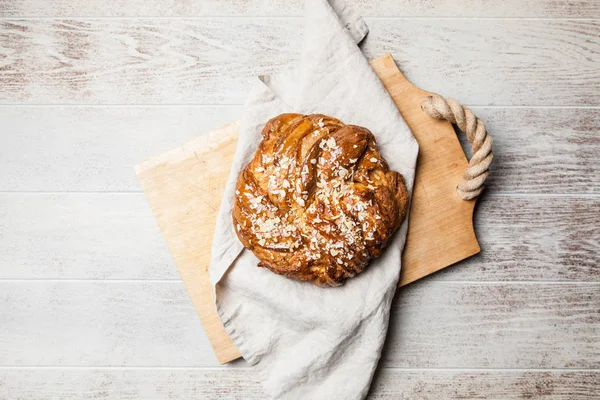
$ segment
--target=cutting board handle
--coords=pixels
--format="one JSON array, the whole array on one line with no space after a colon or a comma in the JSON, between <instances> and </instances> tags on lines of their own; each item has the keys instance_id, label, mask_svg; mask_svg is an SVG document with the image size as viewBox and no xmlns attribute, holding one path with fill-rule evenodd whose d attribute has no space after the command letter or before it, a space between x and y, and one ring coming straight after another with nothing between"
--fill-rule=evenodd
<instances>
[{"instance_id":1,"label":"cutting board handle","mask_svg":"<svg viewBox=\"0 0 600 400\"><path fill-rule=\"evenodd\" d=\"M482 191L486 180L489 174L489 169L494 157L492 149L493 139L488 133L483 122L467 107L462 105L457 101L450 98L446 99L436 93L425 97L421 104L421 109L428 115L433 118L440 120L445 120L457 126L461 131L465 133L472 149L472 156L469 162L469 166L464 172L462 180L459 182L456 189L459 196L464 200L471 200L478 196Z\"/></svg>"}]
</instances>

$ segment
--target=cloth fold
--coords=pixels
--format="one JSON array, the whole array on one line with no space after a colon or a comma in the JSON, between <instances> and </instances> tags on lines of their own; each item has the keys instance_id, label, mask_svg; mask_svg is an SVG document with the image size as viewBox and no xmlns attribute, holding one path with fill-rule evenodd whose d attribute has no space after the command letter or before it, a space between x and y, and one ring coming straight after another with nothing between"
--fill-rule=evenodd
<instances>
[{"instance_id":1,"label":"cloth fold","mask_svg":"<svg viewBox=\"0 0 600 400\"><path fill-rule=\"evenodd\" d=\"M418 146L389 95L357 46L369 31L363 20L341 0L306 0L304 42L299 66L277 75L256 79L247 100L240 130L239 140L217 221L209 270L215 293L217 310L226 330L244 358L259 371L264 388L271 397L281 399L360 399L366 396L386 335L391 304L399 277L402 250L404 246L407 228L407 217L380 258L373 260L365 271L338 288L323 288L290 280L257 266L258 260L250 251L244 250L234 231L231 217L236 180L241 169L250 161L260 142L262 128L268 120L284 112L320 113L336 117L345 123L367 127L375 136L381 152L391 168L404 176L408 190L412 193Z\"/></svg>"}]
</instances>

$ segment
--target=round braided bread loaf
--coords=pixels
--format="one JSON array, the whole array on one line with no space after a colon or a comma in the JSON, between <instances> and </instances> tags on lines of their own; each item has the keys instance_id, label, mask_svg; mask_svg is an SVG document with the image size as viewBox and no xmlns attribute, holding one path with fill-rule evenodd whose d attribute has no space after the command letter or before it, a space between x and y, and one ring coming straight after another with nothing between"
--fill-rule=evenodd
<instances>
[{"instance_id":1,"label":"round braided bread loaf","mask_svg":"<svg viewBox=\"0 0 600 400\"><path fill-rule=\"evenodd\" d=\"M363 127L347 125L334 118L322 115L282 114L270 120L262 131L263 138L253 159L241 172L236 185L236 199L233 211L234 227L243 245L252 251L260 261L258 265L289 278L311 282L320 286L337 286L343 284L345 280L361 272L372 258L378 257L392 235L398 229L407 211L408 195L402 175L389 169L387 163L379 153L373 134Z\"/></svg>"}]
</instances>

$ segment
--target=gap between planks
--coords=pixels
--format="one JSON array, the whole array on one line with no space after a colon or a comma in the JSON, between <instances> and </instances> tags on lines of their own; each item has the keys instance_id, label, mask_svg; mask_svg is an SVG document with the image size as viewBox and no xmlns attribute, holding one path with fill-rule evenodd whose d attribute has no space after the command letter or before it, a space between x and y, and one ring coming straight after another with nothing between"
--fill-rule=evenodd
<instances>
[{"instance_id":1,"label":"gap between planks","mask_svg":"<svg viewBox=\"0 0 600 400\"><path fill-rule=\"evenodd\" d=\"M147 103L113 103L109 104L89 103L61 103L51 104L47 103L33 104L9 103L2 103L0 108L80 108L171 108L183 108L187 107L210 108L244 107L244 104L236 103L227 104L225 103L216 104L208 103L177 103L169 104ZM467 108L494 109L554 109L558 110L565 109L600 110L600 106L582 106L570 105L560 106L538 105L478 105L464 104Z\"/></svg>"},{"instance_id":2,"label":"gap between planks","mask_svg":"<svg viewBox=\"0 0 600 400\"><path fill-rule=\"evenodd\" d=\"M486 193L484 192L481 199L497 197L547 198L600 198L600 193L533 193L511 192L500 192ZM143 194L142 190L137 191L0 191L0 195L83 195L132 195Z\"/></svg>"},{"instance_id":3,"label":"gap between planks","mask_svg":"<svg viewBox=\"0 0 600 400\"><path fill-rule=\"evenodd\" d=\"M209 16L175 16L171 17L159 16L97 16L93 17L87 16L42 16L38 17L32 16L16 16L0 17L0 21L23 20L200 20L219 19L242 20L271 20L275 19L286 20L301 20L305 17L301 15L293 16L287 16L283 15L275 16L244 16L213 15ZM542 21L567 21L588 22L599 21L600 18L549 17L486 17L444 16L361 16L365 21L374 20L392 21L397 20L503 20Z\"/></svg>"},{"instance_id":4,"label":"gap between planks","mask_svg":"<svg viewBox=\"0 0 600 400\"><path fill-rule=\"evenodd\" d=\"M20 366L0 365L0 370L163 370L167 371L172 370L191 370L214 371L252 371L253 367L197 367L175 366L164 367L162 366L66 366L44 365ZM421 368L399 367L381 367L380 370L399 371L415 372L424 371L446 371L465 372L476 371L480 372L489 371L540 372L600 372L600 368L565 368L561 367L553 368L507 368L470 367L466 368L462 367L435 367Z\"/></svg>"},{"instance_id":5,"label":"gap between planks","mask_svg":"<svg viewBox=\"0 0 600 400\"><path fill-rule=\"evenodd\" d=\"M50 278L0 278L0 283L36 283L40 282L59 283L65 282L70 283L108 283L112 284L127 283L139 283L162 284L183 283L182 279L109 279L100 279L94 278L90 279ZM575 281L561 280L554 281L550 280L540 281L515 280L497 281L461 280L445 280L434 283L443 285L447 284L464 285L556 285L566 285L589 286L600 285L600 281Z\"/></svg>"}]
</instances>

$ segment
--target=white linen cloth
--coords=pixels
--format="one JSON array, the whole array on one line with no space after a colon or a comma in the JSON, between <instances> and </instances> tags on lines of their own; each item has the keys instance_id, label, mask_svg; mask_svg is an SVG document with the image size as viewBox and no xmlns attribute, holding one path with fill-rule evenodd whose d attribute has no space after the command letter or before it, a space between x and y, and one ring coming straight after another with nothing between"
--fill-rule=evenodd
<instances>
[{"instance_id":1,"label":"white linen cloth","mask_svg":"<svg viewBox=\"0 0 600 400\"><path fill-rule=\"evenodd\" d=\"M245 359L259 371L264 388L271 397L279 399L360 399L366 396L378 361L387 331L390 308L399 277L401 256L407 230L407 217L380 258L373 261L364 272L336 288L323 288L287 279L257 266L258 260L250 251L244 250L233 229L232 218L235 184L240 170L251 160L261 139L261 129L268 120L282 113L320 113L336 117L345 123L364 126L373 132L380 150L392 169L402 173L411 194L414 179L418 145L386 90L357 46L369 30L362 19L341 0L306 0L304 42L299 67L279 75L257 79L248 98L240 129L238 145L218 217L210 266L210 277L215 290L217 310L227 332Z\"/></svg>"}]
</instances>

